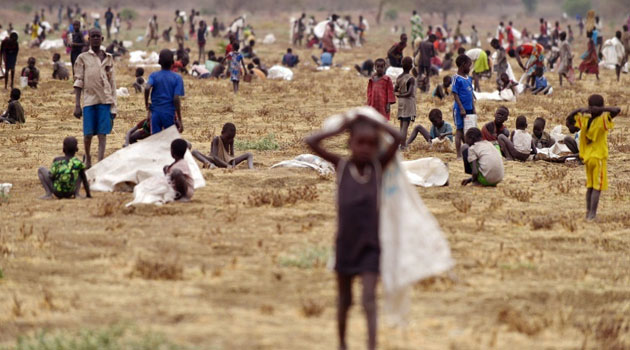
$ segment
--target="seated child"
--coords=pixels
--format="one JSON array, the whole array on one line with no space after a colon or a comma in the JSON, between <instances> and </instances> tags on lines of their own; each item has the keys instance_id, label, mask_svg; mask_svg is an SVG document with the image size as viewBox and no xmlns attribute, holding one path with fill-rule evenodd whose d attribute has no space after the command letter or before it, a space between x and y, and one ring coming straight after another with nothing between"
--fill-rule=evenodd
<instances>
[{"instance_id":1,"label":"seated child","mask_svg":"<svg viewBox=\"0 0 630 350\"><path fill-rule=\"evenodd\" d=\"M547 95L552 87L548 84L546 77L545 79L544 75L544 71L543 67L537 67L535 71L535 85L533 91L532 89L532 94L536 95L540 93Z\"/></svg>"},{"instance_id":2,"label":"seated child","mask_svg":"<svg viewBox=\"0 0 630 350\"><path fill-rule=\"evenodd\" d=\"M317 57L313 55L312 58L317 65L323 67L328 67L332 66L332 61L333 57L331 53L330 53L324 48L319 60Z\"/></svg>"},{"instance_id":3,"label":"seated child","mask_svg":"<svg viewBox=\"0 0 630 350\"><path fill-rule=\"evenodd\" d=\"M13 124L20 123L25 123L24 111L19 101L21 95L21 91L14 87L11 91L10 98L6 112L0 116L0 122Z\"/></svg>"},{"instance_id":4,"label":"seated child","mask_svg":"<svg viewBox=\"0 0 630 350\"><path fill-rule=\"evenodd\" d=\"M502 73L497 81L497 90L500 92L504 90L504 89L508 89L512 90L513 95L516 96L517 92L516 88L518 85L518 83L510 79L507 73Z\"/></svg>"},{"instance_id":5,"label":"seated child","mask_svg":"<svg viewBox=\"0 0 630 350\"><path fill-rule=\"evenodd\" d=\"M442 63L442 70L445 71L451 70L451 69L453 66L453 61L452 56L454 55L450 52L449 52L445 54L445 57Z\"/></svg>"},{"instance_id":6,"label":"seated child","mask_svg":"<svg viewBox=\"0 0 630 350\"><path fill-rule=\"evenodd\" d=\"M128 131L125 137L125 142L124 147L129 146L127 145L133 144L140 140L145 139L151 135L150 125L151 127L151 118L150 113L147 118L142 120L136 125Z\"/></svg>"},{"instance_id":7,"label":"seated child","mask_svg":"<svg viewBox=\"0 0 630 350\"><path fill-rule=\"evenodd\" d=\"M573 136L569 135L564 138L564 143L569 149L573 155L578 155L579 153L579 148L578 143L580 135L580 131L579 131Z\"/></svg>"},{"instance_id":8,"label":"seated child","mask_svg":"<svg viewBox=\"0 0 630 350\"><path fill-rule=\"evenodd\" d=\"M176 139L171 144L171 155L175 161L170 165L164 167L164 173L167 177L176 194L174 199L177 201L187 202L191 200L194 193L194 181L190 170L184 158L188 147L188 142L182 139Z\"/></svg>"},{"instance_id":9,"label":"seated child","mask_svg":"<svg viewBox=\"0 0 630 350\"><path fill-rule=\"evenodd\" d=\"M28 66L24 68L23 69L21 75L23 77L27 77L28 81L28 86L32 88L37 88L40 73L38 69L35 65L36 65L36 60L33 56L28 59Z\"/></svg>"},{"instance_id":10,"label":"seated child","mask_svg":"<svg viewBox=\"0 0 630 350\"><path fill-rule=\"evenodd\" d=\"M357 65L355 65L355 69L357 70L359 74L365 77L371 77L374 71L374 63L371 59L367 59L369 60L364 61L361 66Z\"/></svg>"},{"instance_id":11,"label":"seated child","mask_svg":"<svg viewBox=\"0 0 630 350\"><path fill-rule=\"evenodd\" d=\"M254 40L250 40L248 45L246 45L242 48L241 53L242 54L244 58L251 58L255 56L254 50L253 49L255 45L255 41Z\"/></svg>"},{"instance_id":12,"label":"seated child","mask_svg":"<svg viewBox=\"0 0 630 350\"><path fill-rule=\"evenodd\" d=\"M437 138L441 140L447 137L452 143L453 139L453 130L451 124L443 120L443 116L441 110L437 109L432 109L429 114L429 119L432 125L429 132L421 125L416 126L412 132L408 141L407 145L411 144L415 139L419 133L424 137L427 142L431 143L432 140Z\"/></svg>"},{"instance_id":13,"label":"seated child","mask_svg":"<svg viewBox=\"0 0 630 350\"><path fill-rule=\"evenodd\" d=\"M287 48L287 53L283 56L282 63L283 65L291 68L295 67L299 63L299 59L298 55L294 55L291 48Z\"/></svg>"},{"instance_id":14,"label":"seated child","mask_svg":"<svg viewBox=\"0 0 630 350\"><path fill-rule=\"evenodd\" d=\"M252 59L252 63L256 66L254 67L265 75L265 78L268 74L268 71L265 65L261 62L259 57L255 57Z\"/></svg>"},{"instance_id":15,"label":"seated child","mask_svg":"<svg viewBox=\"0 0 630 350\"><path fill-rule=\"evenodd\" d=\"M434 90L432 96L435 97L439 98L441 100L443 99L450 94L449 92L449 88L452 82L452 78L449 74L443 78L443 83L438 85Z\"/></svg>"},{"instance_id":16,"label":"seated child","mask_svg":"<svg viewBox=\"0 0 630 350\"><path fill-rule=\"evenodd\" d=\"M200 65L198 61L194 61L192 66L191 68L191 72L192 76L197 78L200 79L207 79L211 77L211 73L207 69L205 65Z\"/></svg>"},{"instance_id":17,"label":"seated child","mask_svg":"<svg viewBox=\"0 0 630 350\"><path fill-rule=\"evenodd\" d=\"M203 163L203 168L213 167L215 166L221 168L232 168L244 161L247 160L248 168L253 170L253 155L250 153L246 153L237 157L234 157L234 140L236 133L235 125L231 123L225 123L222 129L221 135L214 138L212 142L211 151L209 155L205 155L198 151L194 150L192 153L195 158Z\"/></svg>"},{"instance_id":18,"label":"seated child","mask_svg":"<svg viewBox=\"0 0 630 350\"><path fill-rule=\"evenodd\" d=\"M503 134L498 134L498 141L501 151L508 161L515 160L524 161L528 160L531 154L536 154L536 148L533 142L532 136L526 131L527 125L527 121L525 116L519 116L516 120L516 130L513 131L509 139Z\"/></svg>"},{"instance_id":19,"label":"seated child","mask_svg":"<svg viewBox=\"0 0 630 350\"><path fill-rule=\"evenodd\" d=\"M508 129L504 125L508 118L509 114L509 108L502 106L500 106L495 113L495 120L487 123L483 126L481 130L484 140L494 142L498 140L498 135L502 134L507 137L510 135Z\"/></svg>"},{"instance_id":20,"label":"seated child","mask_svg":"<svg viewBox=\"0 0 630 350\"><path fill-rule=\"evenodd\" d=\"M532 139L536 148L547 148L551 147L555 144L555 140L546 132L544 131L546 123L544 118L539 117L536 118L533 126L533 130Z\"/></svg>"},{"instance_id":21,"label":"seated child","mask_svg":"<svg viewBox=\"0 0 630 350\"><path fill-rule=\"evenodd\" d=\"M142 93L144 90L146 82L143 76L144 74L144 70L141 66L136 69L135 75L136 79L133 85L134 89L135 89L136 93Z\"/></svg>"},{"instance_id":22,"label":"seated child","mask_svg":"<svg viewBox=\"0 0 630 350\"><path fill-rule=\"evenodd\" d=\"M208 57L206 61L205 62L206 69L210 72L214 71L213 70L220 61L215 55L215 52L212 50L211 49L208 53Z\"/></svg>"},{"instance_id":23,"label":"seated child","mask_svg":"<svg viewBox=\"0 0 630 350\"><path fill-rule=\"evenodd\" d=\"M225 69L224 57L220 56L217 63L211 71L210 70L211 74L210 77L213 78L219 79L224 77Z\"/></svg>"},{"instance_id":24,"label":"seated child","mask_svg":"<svg viewBox=\"0 0 630 350\"><path fill-rule=\"evenodd\" d=\"M53 73L52 75L53 79L64 80L68 80L69 78L69 71L66 67L63 61L60 60L61 56L57 53L56 52L53 56Z\"/></svg>"},{"instance_id":25,"label":"seated child","mask_svg":"<svg viewBox=\"0 0 630 350\"><path fill-rule=\"evenodd\" d=\"M471 183L474 185L489 186L495 186L504 179L504 168L502 158L499 152L491 142L483 140L481 131L477 128L472 127L465 134L466 145L463 145L461 150L464 163L465 173L473 176L461 182L463 186Z\"/></svg>"},{"instance_id":26,"label":"seated child","mask_svg":"<svg viewBox=\"0 0 630 350\"><path fill-rule=\"evenodd\" d=\"M91 198L89 184L85 172L85 166L75 155L78 150L78 143L76 137L68 136L63 140L63 150L64 156L55 158L50 171L42 166L38 170L38 176L43 187L44 187L46 194L39 199L52 199L53 195L60 199L76 198L79 194L82 181L86 194L86 198Z\"/></svg>"},{"instance_id":27,"label":"seated child","mask_svg":"<svg viewBox=\"0 0 630 350\"><path fill-rule=\"evenodd\" d=\"M258 78L262 80L266 80L266 76L265 73L258 68L252 63L249 63L247 67L248 67L248 74L254 77Z\"/></svg>"}]
</instances>

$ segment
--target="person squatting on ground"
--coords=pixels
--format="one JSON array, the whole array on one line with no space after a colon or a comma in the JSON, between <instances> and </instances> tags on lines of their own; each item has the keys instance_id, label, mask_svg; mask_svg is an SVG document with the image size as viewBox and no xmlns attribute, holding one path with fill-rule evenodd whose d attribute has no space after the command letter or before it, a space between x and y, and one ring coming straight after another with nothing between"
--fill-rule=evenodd
<instances>
[{"instance_id":1,"label":"person squatting on ground","mask_svg":"<svg viewBox=\"0 0 630 350\"><path fill-rule=\"evenodd\" d=\"M64 156L54 158L50 171L42 166L38 170L38 176L46 194L39 199L52 199L54 194L55 198L66 199L79 197L81 186L83 184L87 198L91 198L89 185L85 171L86 167L75 155L78 151L78 143L75 137L69 136L64 139L63 144L63 150Z\"/></svg>"}]
</instances>

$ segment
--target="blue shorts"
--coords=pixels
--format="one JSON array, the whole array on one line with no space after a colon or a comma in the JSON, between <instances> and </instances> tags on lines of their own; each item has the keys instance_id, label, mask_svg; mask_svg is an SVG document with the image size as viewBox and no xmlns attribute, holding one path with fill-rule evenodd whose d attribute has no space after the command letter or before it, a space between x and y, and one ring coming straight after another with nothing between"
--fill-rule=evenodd
<instances>
[{"instance_id":1,"label":"blue shorts","mask_svg":"<svg viewBox=\"0 0 630 350\"><path fill-rule=\"evenodd\" d=\"M111 114L111 105L107 104L96 104L98 105L87 106L83 108L83 129L84 135L107 135L111 133L113 125L113 122Z\"/></svg>"},{"instance_id":2,"label":"blue shorts","mask_svg":"<svg viewBox=\"0 0 630 350\"><path fill-rule=\"evenodd\" d=\"M155 134L160 132L174 125L175 123L175 112L167 111L151 111L151 134Z\"/></svg>"}]
</instances>

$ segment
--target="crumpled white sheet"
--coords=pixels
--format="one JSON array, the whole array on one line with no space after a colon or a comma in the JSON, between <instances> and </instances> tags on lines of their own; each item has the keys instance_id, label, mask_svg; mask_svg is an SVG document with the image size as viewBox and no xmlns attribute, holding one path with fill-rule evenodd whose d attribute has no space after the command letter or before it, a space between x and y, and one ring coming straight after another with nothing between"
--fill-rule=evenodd
<instances>
[{"instance_id":1,"label":"crumpled white sheet","mask_svg":"<svg viewBox=\"0 0 630 350\"><path fill-rule=\"evenodd\" d=\"M385 73L388 76L395 82L398 77L399 76L403 73L403 69L402 68L394 67L390 67L392 66L388 67Z\"/></svg>"},{"instance_id":2,"label":"crumpled white sheet","mask_svg":"<svg viewBox=\"0 0 630 350\"><path fill-rule=\"evenodd\" d=\"M53 39L55 40L45 39L39 46L40 49L46 50L63 48L64 46L63 39Z\"/></svg>"},{"instance_id":3,"label":"crumpled white sheet","mask_svg":"<svg viewBox=\"0 0 630 350\"><path fill-rule=\"evenodd\" d=\"M286 67L281 66L277 65L273 65L268 71L268 74L267 78L270 79L280 79L288 81L291 81L293 77L293 73L292 70Z\"/></svg>"},{"instance_id":4,"label":"crumpled white sheet","mask_svg":"<svg viewBox=\"0 0 630 350\"><path fill-rule=\"evenodd\" d=\"M9 195L10 191L13 186L11 183L4 183L0 184L0 198L5 197Z\"/></svg>"},{"instance_id":5,"label":"crumpled white sheet","mask_svg":"<svg viewBox=\"0 0 630 350\"><path fill-rule=\"evenodd\" d=\"M567 146L563 143L556 142L552 147L546 148L537 148L537 152L540 154L543 154L552 159L559 158L563 156L568 155L572 153Z\"/></svg>"},{"instance_id":6,"label":"crumpled white sheet","mask_svg":"<svg viewBox=\"0 0 630 350\"><path fill-rule=\"evenodd\" d=\"M130 95L128 89L125 87L121 87L116 90L116 96L119 97L129 97Z\"/></svg>"},{"instance_id":7,"label":"crumpled white sheet","mask_svg":"<svg viewBox=\"0 0 630 350\"><path fill-rule=\"evenodd\" d=\"M150 54L145 51L140 50L136 50L129 53L130 56L129 61L130 64L140 64L153 65L158 63L159 59L159 55L155 52L151 52Z\"/></svg>"},{"instance_id":8,"label":"crumpled white sheet","mask_svg":"<svg viewBox=\"0 0 630 350\"><path fill-rule=\"evenodd\" d=\"M603 43L602 52L603 59L599 63L600 67L612 70L615 69L617 63L621 62L622 58L623 58L625 53L625 49L623 45L620 40L615 37L607 40ZM625 66L621 69L625 70Z\"/></svg>"},{"instance_id":9,"label":"crumpled white sheet","mask_svg":"<svg viewBox=\"0 0 630 350\"><path fill-rule=\"evenodd\" d=\"M410 302L408 295L409 288L417 281L448 271L454 266L449 246L436 220L422 201L417 191L413 188L404 173L399 154L384 170L381 191L380 218L380 267L384 290L384 308L391 324L401 326L405 324ZM370 107L358 107L343 114L330 117L324 123L323 131L330 131L337 128L348 119L354 119L361 115L368 117L378 123L384 123L384 119L377 111ZM392 142L391 135L382 134L382 146Z\"/></svg>"},{"instance_id":10,"label":"crumpled white sheet","mask_svg":"<svg viewBox=\"0 0 630 350\"><path fill-rule=\"evenodd\" d=\"M164 175L159 176L155 176L147 178L134 187L134 200L126 204L127 207L138 204L149 204L162 205L174 201L176 194L172 186L168 182L168 178Z\"/></svg>"},{"instance_id":11,"label":"crumpled white sheet","mask_svg":"<svg viewBox=\"0 0 630 350\"><path fill-rule=\"evenodd\" d=\"M505 89L500 92L496 90L492 92L474 92L475 98L479 101L487 100L489 101L516 102L516 97L513 93L511 89Z\"/></svg>"},{"instance_id":12,"label":"crumpled white sheet","mask_svg":"<svg viewBox=\"0 0 630 350\"><path fill-rule=\"evenodd\" d=\"M407 161L403 161L402 166L410 183L417 186L428 187L444 186L448 182L449 176L449 172L448 168L444 162L438 158L434 157L430 157Z\"/></svg>"},{"instance_id":13,"label":"crumpled white sheet","mask_svg":"<svg viewBox=\"0 0 630 350\"><path fill-rule=\"evenodd\" d=\"M265 36L263 40L263 44L267 44L266 45L275 43L276 41L276 37L272 34L270 33Z\"/></svg>"},{"instance_id":14,"label":"crumpled white sheet","mask_svg":"<svg viewBox=\"0 0 630 350\"><path fill-rule=\"evenodd\" d=\"M172 141L181 137L175 126L173 126L161 132L119 150L90 168L86 173L92 191L111 192L119 190L120 186L131 183L135 185L150 177L163 176L163 167L170 164L174 161L170 153L170 146ZM201 171L188 150L184 156L193 177L195 189L206 186Z\"/></svg>"},{"instance_id":15,"label":"crumpled white sheet","mask_svg":"<svg viewBox=\"0 0 630 350\"><path fill-rule=\"evenodd\" d=\"M335 172L333 165L318 156L310 154L302 154L290 160L286 160L278 163L271 166L271 168L278 168L282 167L287 168L309 168L315 170L323 175L334 174Z\"/></svg>"}]
</instances>

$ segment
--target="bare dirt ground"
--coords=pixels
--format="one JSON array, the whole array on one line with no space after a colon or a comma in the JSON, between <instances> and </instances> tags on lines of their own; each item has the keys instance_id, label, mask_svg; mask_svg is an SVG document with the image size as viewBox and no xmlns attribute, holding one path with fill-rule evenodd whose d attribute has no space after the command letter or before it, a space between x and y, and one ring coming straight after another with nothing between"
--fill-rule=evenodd
<instances>
[{"instance_id":1,"label":"bare dirt ground","mask_svg":"<svg viewBox=\"0 0 630 350\"><path fill-rule=\"evenodd\" d=\"M280 149L254 152L256 170L203 170L208 186L196 192L192 203L127 209L122 205L132 199L131 193L95 193L92 200L37 201L42 192L35 172L39 166L49 166L54 157L61 154L61 142L66 135L81 136L81 122L73 117L72 83L50 80L52 53L24 48L19 57L19 70L30 55L37 57L43 81L38 90L24 89L22 100L28 122L24 126L0 125L0 182L14 183L9 201L0 204L0 344L14 344L16 337L44 329L73 331L124 322L163 334L173 342L197 349L336 349L334 274L325 267L335 231L334 180L308 171L268 169L274 163L308 152L300 139L320 126L325 117L364 103L367 81L352 71L315 72L309 56L317 51L297 50L303 61L291 82L271 81L243 84L240 95L233 96L229 81L200 81L185 76L184 136L197 149L208 151L211 139L226 121L237 124L237 140L257 141L272 133ZM624 110L610 136L609 191L602 195L598 223L585 222L583 167L541 162L506 162L506 179L496 188L462 188L463 167L453 153L432 152L418 140L403 156L407 159L436 156L448 163L451 173L451 186L417 190L442 226L456 261L456 280L440 277L419 283L414 289L410 328L405 331L388 329L382 321L379 333L381 349L630 349L629 235L630 231L630 151L628 111L627 74L620 85L613 81L613 73L605 70L597 83L591 75L571 87L559 88L555 73L547 76L555 91L552 97L526 95L510 104L509 129L518 115L527 116L530 127L537 116L546 117L548 132L574 108L585 106L589 94L602 93L607 104L620 106ZM146 115L141 95L119 98L119 114L108 142L108 155L122 146L125 132ZM334 60L345 67L383 55L396 38L383 30L369 34L367 47L339 53ZM419 123L428 128L428 110L438 107L450 122L452 100L439 102L424 94L419 96ZM362 349L366 331L360 306L351 312L350 346ZM267 66L279 62L286 48L286 33L275 45L256 47ZM131 88L133 71L124 60L117 64L117 84ZM286 19L255 24L260 38L271 30L284 34ZM483 102L477 104L481 124L490 120L499 103ZM337 139L331 145L345 152L345 140ZM266 198L276 198L275 206L259 203ZM0 89L0 101L5 104L9 93ZM483 90L491 91L495 84L485 80ZM577 66L583 45L575 50Z\"/></svg>"}]
</instances>

